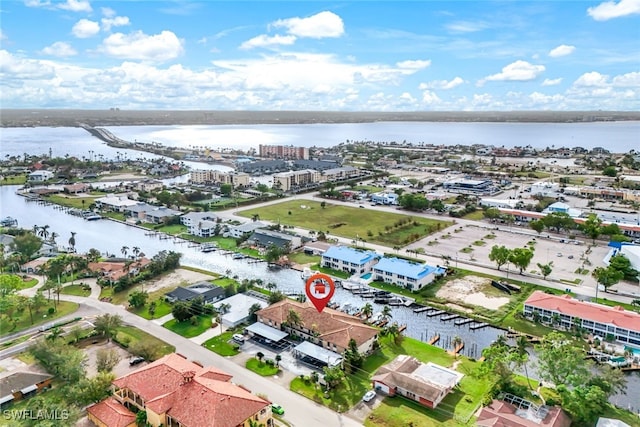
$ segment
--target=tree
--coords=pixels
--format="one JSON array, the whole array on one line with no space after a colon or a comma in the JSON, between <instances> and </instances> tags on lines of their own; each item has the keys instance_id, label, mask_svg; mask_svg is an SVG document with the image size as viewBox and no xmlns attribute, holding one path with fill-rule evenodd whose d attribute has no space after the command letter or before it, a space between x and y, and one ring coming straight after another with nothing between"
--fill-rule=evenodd
<instances>
[{"instance_id":1,"label":"tree","mask_svg":"<svg viewBox=\"0 0 640 427\"><path fill-rule=\"evenodd\" d=\"M269 304L273 304L280 301L284 300L286 297L282 292L278 291L274 291L269 295L268 300Z\"/></svg>"},{"instance_id":2,"label":"tree","mask_svg":"<svg viewBox=\"0 0 640 427\"><path fill-rule=\"evenodd\" d=\"M592 362L585 360L585 351L567 339L565 335L555 331L546 335L543 339L541 343L535 346L538 357L538 372L542 380L551 382L556 385L562 384L573 387L586 384L591 375Z\"/></svg>"},{"instance_id":3,"label":"tree","mask_svg":"<svg viewBox=\"0 0 640 427\"><path fill-rule=\"evenodd\" d=\"M278 353L275 357L276 366L280 367L279 366L280 361L281 363L282 358L283 357L279 354Z\"/></svg>"},{"instance_id":4,"label":"tree","mask_svg":"<svg viewBox=\"0 0 640 427\"><path fill-rule=\"evenodd\" d=\"M75 232L71 232L71 236L68 241L69 247L70 245L71 252L75 252L76 241L75 237L77 233Z\"/></svg>"},{"instance_id":5,"label":"tree","mask_svg":"<svg viewBox=\"0 0 640 427\"><path fill-rule=\"evenodd\" d=\"M516 248L511 251L509 257L509 261L515 266L519 268L520 275L528 267L534 254L532 250L527 248Z\"/></svg>"},{"instance_id":6,"label":"tree","mask_svg":"<svg viewBox=\"0 0 640 427\"><path fill-rule=\"evenodd\" d=\"M395 322L385 328L385 333L393 338L395 344L398 345L401 343L404 338L404 337L397 322Z\"/></svg>"},{"instance_id":7,"label":"tree","mask_svg":"<svg viewBox=\"0 0 640 427\"><path fill-rule=\"evenodd\" d=\"M605 289L605 291L612 286L616 284L624 277L623 273L610 267L598 267L593 270L592 275L596 280L598 284L603 286ZM597 301L597 291L596 293L596 303Z\"/></svg>"},{"instance_id":8,"label":"tree","mask_svg":"<svg viewBox=\"0 0 640 427\"><path fill-rule=\"evenodd\" d=\"M350 373L362 366L364 360L362 355L359 352L356 341L353 338L349 340L348 347L343 356L344 364L345 367L348 371Z\"/></svg>"},{"instance_id":9,"label":"tree","mask_svg":"<svg viewBox=\"0 0 640 427\"><path fill-rule=\"evenodd\" d=\"M223 196L228 197L230 196L233 190L233 188L232 184L223 184L221 185L220 186L220 191Z\"/></svg>"},{"instance_id":10,"label":"tree","mask_svg":"<svg viewBox=\"0 0 640 427\"><path fill-rule=\"evenodd\" d=\"M392 317L392 310L390 306L386 305L382 308L381 315L382 319L383 319L388 322Z\"/></svg>"},{"instance_id":11,"label":"tree","mask_svg":"<svg viewBox=\"0 0 640 427\"><path fill-rule=\"evenodd\" d=\"M256 354L256 358L261 362L264 357L264 353L263 353L260 351L259 350Z\"/></svg>"},{"instance_id":12,"label":"tree","mask_svg":"<svg viewBox=\"0 0 640 427\"><path fill-rule=\"evenodd\" d=\"M605 167L602 172L603 175L605 176L612 177L616 177L618 172L615 166L611 165L606 167Z\"/></svg>"},{"instance_id":13,"label":"tree","mask_svg":"<svg viewBox=\"0 0 640 427\"><path fill-rule=\"evenodd\" d=\"M122 319L119 315L106 313L100 316L96 317L94 324L95 331L100 335L107 338L109 342L117 333L117 328L122 325Z\"/></svg>"},{"instance_id":14,"label":"tree","mask_svg":"<svg viewBox=\"0 0 640 427\"><path fill-rule=\"evenodd\" d=\"M111 372L114 367L120 362L121 358L117 351L114 349L99 349L96 354L96 370L99 372Z\"/></svg>"},{"instance_id":15,"label":"tree","mask_svg":"<svg viewBox=\"0 0 640 427\"><path fill-rule=\"evenodd\" d=\"M257 315L256 313L262 309L262 306L258 303L253 303L255 304L251 305L248 312L251 322L255 322L257 319Z\"/></svg>"},{"instance_id":16,"label":"tree","mask_svg":"<svg viewBox=\"0 0 640 427\"><path fill-rule=\"evenodd\" d=\"M141 427L145 427L148 425L147 422L147 415L146 411L138 411L136 414L136 418L135 423L136 421L136 426Z\"/></svg>"},{"instance_id":17,"label":"tree","mask_svg":"<svg viewBox=\"0 0 640 427\"><path fill-rule=\"evenodd\" d=\"M188 320L192 315L189 304L183 301L178 301L173 304L172 309L172 315L178 322L182 322Z\"/></svg>"},{"instance_id":18,"label":"tree","mask_svg":"<svg viewBox=\"0 0 640 427\"><path fill-rule=\"evenodd\" d=\"M498 270L500 270L501 266L505 264L509 261L510 253L511 255L511 250L506 247L502 245L503 246L494 245L491 249L489 256L490 260L496 263Z\"/></svg>"},{"instance_id":19,"label":"tree","mask_svg":"<svg viewBox=\"0 0 640 427\"><path fill-rule=\"evenodd\" d=\"M140 340L136 341L129 346L129 350L131 354L142 357L147 361L153 361L157 359L161 356L158 346L148 341Z\"/></svg>"},{"instance_id":20,"label":"tree","mask_svg":"<svg viewBox=\"0 0 640 427\"><path fill-rule=\"evenodd\" d=\"M623 276L622 280L638 281L638 271L633 268L629 259L623 254L619 253L610 258L609 263L609 268L620 272Z\"/></svg>"},{"instance_id":21,"label":"tree","mask_svg":"<svg viewBox=\"0 0 640 427\"><path fill-rule=\"evenodd\" d=\"M300 316L298 312L290 308L287 314L287 318L286 321L290 328L291 326L292 328L301 324L301 320Z\"/></svg>"},{"instance_id":22,"label":"tree","mask_svg":"<svg viewBox=\"0 0 640 427\"><path fill-rule=\"evenodd\" d=\"M516 358L515 360L517 365L523 367L525 372L528 388L533 389L530 382L528 374L527 363L529 359L529 354L527 350L529 343L527 337L523 335L519 335L516 340L515 354Z\"/></svg>"},{"instance_id":23,"label":"tree","mask_svg":"<svg viewBox=\"0 0 640 427\"><path fill-rule=\"evenodd\" d=\"M497 219L501 217L501 213L499 209L492 207L485 209L483 213L484 218L488 219L493 220Z\"/></svg>"},{"instance_id":24,"label":"tree","mask_svg":"<svg viewBox=\"0 0 640 427\"><path fill-rule=\"evenodd\" d=\"M533 220L529 222L529 227L535 231L539 234L544 230L545 226L544 222L541 220Z\"/></svg>"},{"instance_id":25,"label":"tree","mask_svg":"<svg viewBox=\"0 0 640 427\"><path fill-rule=\"evenodd\" d=\"M134 308L143 307L146 303L149 297L149 296L148 292L142 291L135 291L130 294L129 295L128 302L130 307Z\"/></svg>"},{"instance_id":26,"label":"tree","mask_svg":"<svg viewBox=\"0 0 640 427\"><path fill-rule=\"evenodd\" d=\"M324 376L324 380L328 389L332 389L337 387L341 384L345 377L343 372L339 366L326 366L323 368Z\"/></svg>"},{"instance_id":27,"label":"tree","mask_svg":"<svg viewBox=\"0 0 640 427\"><path fill-rule=\"evenodd\" d=\"M581 227L583 231L586 235L592 239L592 243L595 244L595 240L598 238L602 231L602 220L595 214L589 214L588 218L584 222Z\"/></svg>"},{"instance_id":28,"label":"tree","mask_svg":"<svg viewBox=\"0 0 640 427\"><path fill-rule=\"evenodd\" d=\"M48 225L43 225L45 226L40 227L38 232L38 236L42 237L45 241L49 236L50 232L47 230L51 227Z\"/></svg>"},{"instance_id":29,"label":"tree","mask_svg":"<svg viewBox=\"0 0 640 427\"><path fill-rule=\"evenodd\" d=\"M86 257L89 262L97 262L100 260L101 256L100 252L96 249L92 248L87 252Z\"/></svg>"},{"instance_id":30,"label":"tree","mask_svg":"<svg viewBox=\"0 0 640 427\"><path fill-rule=\"evenodd\" d=\"M121 252L125 258L126 258L128 254L129 248L128 246L122 246L121 251Z\"/></svg>"},{"instance_id":31,"label":"tree","mask_svg":"<svg viewBox=\"0 0 640 427\"><path fill-rule=\"evenodd\" d=\"M373 313L373 306L370 304L372 303L367 303L362 307L361 311L361 315L368 319L369 318L370 318Z\"/></svg>"},{"instance_id":32,"label":"tree","mask_svg":"<svg viewBox=\"0 0 640 427\"><path fill-rule=\"evenodd\" d=\"M69 391L70 396L73 401L86 405L99 402L107 397L111 394L111 382L115 379L115 375L109 372L104 371L100 371L97 375L91 378L81 378L80 381L72 386Z\"/></svg>"},{"instance_id":33,"label":"tree","mask_svg":"<svg viewBox=\"0 0 640 427\"><path fill-rule=\"evenodd\" d=\"M22 281L19 276L15 275L8 274L0 275L0 298L4 298L15 293L19 288L22 283Z\"/></svg>"},{"instance_id":34,"label":"tree","mask_svg":"<svg viewBox=\"0 0 640 427\"><path fill-rule=\"evenodd\" d=\"M551 274L552 270L552 266L553 262L550 262L546 264L537 263L537 265L540 270L541 274L542 274L544 279L546 280L546 277Z\"/></svg>"},{"instance_id":35,"label":"tree","mask_svg":"<svg viewBox=\"0 0 640 427\"><path fill-rule=\"evenodd\" d=\"M320 204L321 208L324 209L326 208L326 202L324 201L323 200Z\"/></svg>"},{"instance_id":36,"label":"tree","mask_svg":"<svg viewBox=\"0 0 640 427\"><path fill-rule=\"evenodd\" d=\"M21 235L15 236L14 240L11 246L15 251L20 253L26 260L30 259L33 255L39 251L42 246L42 241L38 237L31 233L26 233Z\"/></svg>"},{"instance_id":37,"label":"tree","mask_svg":"<svg viewBox=\"0 0 640 427\"><path fill-rule=\"evenodd\" d=\"M574 228L576 224L573 219L570 215L564 212L552 212L541 219L546 227L554 229L558 232L562 230L570 230Z\"/></svg>"}]
</instances>

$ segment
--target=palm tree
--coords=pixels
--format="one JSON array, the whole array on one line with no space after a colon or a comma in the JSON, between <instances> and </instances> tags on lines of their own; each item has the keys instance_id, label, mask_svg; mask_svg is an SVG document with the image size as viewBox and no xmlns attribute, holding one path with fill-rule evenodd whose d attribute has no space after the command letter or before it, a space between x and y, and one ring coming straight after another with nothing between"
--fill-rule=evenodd
<instances>
[{"instance_id":1,"label":"palm tree","mask_svg":"<svg viewBox=\"0 0 640 427\"><path fill-rule=\"evenodd\" d=\"M49 225L45 225L39 228L38 234L39 236L46 240L49 237L49 233L50 234L48 230L50 227Z\"/></svg>"},{"instance_id":2,"label":"palm tree","mask_svg":"<svg viewBox=\"0 0 640 427\"><path fill-rule=\"evenodd\" d=\"M518 365L520 365L524 367L525 374L527 379L527 384L532 391L532 386L531 386L528 374L527 366L527 362L529 357L529 354L527 350L529 343L526 336L520 335L516 340L516 345L515 350L518 357L516 361Z\"/></svg>"},{"instance_id":3,"label":"palm tree","mask_svg":"<svg viewBox=\"0 0 640 427\"><path fill-rule=\"evenodd\" d=\"M140 253L140 248L136 246L135 245L132 249L133 254L136 259L137 259Z\"/></svg>"},{"instance_id":4,"label":"palm tree","mask_svg":"<svg viewBox=\"0 0 640 427\"><path fill-rule=\"evenodd\" d=\"M386 305L385 305L381 312L381 315L382 319L388 322L392 317L392 310L390 306Z\"/></svg>"},{"instance_id":5,"label":"palm tree","mask_svg":"<svg viewBox=\"0 0 640 427\"><path fill-rule=\"evenodd\" d=\"M121 251L121 252L126 259L129 249L129 247L127 246L122 246Z\"/></svg>"},{"instance_id":6,"label":"palm tree","mask_svg":"<svg viewBox=\"0 0 640 427\"><path fill-rule=\"evenodd\" d=\"M70 237L68 242L71 249L71 251L75 253L76 249L75 251L76 240L75 237L77 233L75 232L71 232L71 237Z\"/></svg>"},{"instance_id":7,"label":"palm tree","mask_svg":"<svg viewBox=\"0 0 640 427\"><path fill-rule=\"evenodd\" d=\"M363 315L366 319L370 318L373 313L373 307L370 303L366 303L362 308L361 311L361 315Z\"/></svg>"},{"instance_id":8,"label":"palm tree","mask_svg":"<svg viewBox=\"0 0 640 427\"><path fill-rule=\"evenodd\" d=\"M461 337L460 337L456 335L453 339L452 342L452 346L453 344L454 352L458 347L458 346L462 344L463 341L462 341ZM456 356L458 355L456 352Z\"/></svg>"},{"instance_id":9,"label":"palm tree","mask_svg":"<svg viewBox=\"0 0 640 427\"><path fill-rule=\"evenodd\" d=\"M60 235L55 232L53 232L50 234L49 241L54 245L56 245L56 238Z\"/></svg>"},{"instance_id":10,"label":"palm tree","mask_svg":"<svg viewBox=\"0 0 640 427\"><path fill-rule=\"evenodd\" d=\"M287 322L290 328L298 325L301 323L301 319L299 314L296 310L290 309L287 315L286 323Z\"/></svg>"}]
</instances>

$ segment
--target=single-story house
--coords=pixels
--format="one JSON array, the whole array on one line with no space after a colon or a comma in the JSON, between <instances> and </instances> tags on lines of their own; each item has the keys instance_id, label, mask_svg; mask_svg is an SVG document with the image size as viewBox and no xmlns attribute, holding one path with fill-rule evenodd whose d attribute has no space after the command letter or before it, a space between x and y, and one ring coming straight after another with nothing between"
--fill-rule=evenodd
<instances>
[{"instance_id":1,"label":"single-story house","mask_svg":"<svg viewBox=\"0 0 640 427\"><path fill-rule=\"evenodd\" d=\"M246 243L265 248L273 246L280 248L285 248L287 245L291 251L302 246L302 240L300 236L283 233L264 229L259 229L254 231L252 235L247 239Z\"/></svg>"},{"instance_id":2,"label":"single-story house","mask_svg":"<svg viewBox=\"0 0 640 427\"><path fill-rule=\"evenodd\" d=\"M28 398L50 387L53 376L45 374L30 372L15 372L0 379L0 407Z\"/></svg>"},{"instance_id":3,"label":"single-story house","mask_svg":"<svg viewBox=\"0 0 640 427\"><path fill-rule=\"evenodd\" d=\"M68 194L75 194L82 193L86 192L89 188L90 187L86 184L82 183L74 183L76 184L64 185L63 187L63 191Z\"/></svg>"},{"instance_id":4,"label":"single-story house","mask_svg":"<svg viewBox=\"0 0 640 427\"><path fill-rule=\"evenodd\" d=\"M129 199L126 194L121 194L119 195L110 195L96 199L94 202L99 209L104 209L113 211L118 212L124 212L126 208L140 204L137 201Z\"/></svg>"},{"instance_id":5,"label":"single-story house","mask_svg":"<svg viewBox=\"0 0 640 427\"><path fill-rule=\"evenodd\" d=\"M254 304L258 304L263 308L269 304L266 301L246 294L240 293L220 301L214 304L214 307L219 308L223 303L227 308L221 318L222 324L228 327L234 327L249 320L249 310Z\"/></svg>"},{"instance_id":6,"label":"single-story house","mask_svg":"<svg viewBox=\"0 0 640 427\"><path fill-rule=\"evenodd\" d=\"M29 173L28 177L28 181L33 182L44 182L54 178L54 173L50 171L44 170L37 170L30 173Z\"/></svg>"},{"instance_id":7,"label":"single-story house","mask_svg":"<svg viewBox=\"0 0 640 427\"><path fill-rule=\"evenodd\" d=\"M21 271L27 274L36 274L40 272L43 265L47 263L51 258L47 257L40 257L30 261L26 263L21 266Z\"/></svg>"},{"instance_id":8,"label":"single-story house","mask_svg":"<svg viewBox=\"0 0 640 427\"><path fill-rule=\"evenodd\" d=\"M183 301L190 301L201 296L204 302L212 304L224 297L224 288L213 284L207 281L203 281L191 285L187 287L182 287L180 286L165 295L166 300L170 302Z\"/></svg>"},{"instance_id":9,"label":"single-story house","mask_svg":"<svg viewBox=\"0 0 640 427\"><path fill-rule=\"evenodd\" d=\"M389 363L380 367L372 378L373 388L390 396L400 395L417 402L429 408L435 408L462 379L463 374L430 362L425 364L413 357L406 355L399 355Z\"/></svg>"}]
</instances>

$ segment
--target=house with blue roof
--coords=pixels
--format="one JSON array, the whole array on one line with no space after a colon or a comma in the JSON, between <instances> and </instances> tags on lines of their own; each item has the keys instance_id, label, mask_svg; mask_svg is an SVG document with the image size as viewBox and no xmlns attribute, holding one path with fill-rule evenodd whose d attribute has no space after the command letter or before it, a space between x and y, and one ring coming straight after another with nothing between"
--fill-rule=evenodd
<instances>
[{"instance_id":1,"label":"house with blue roof","mask_svg":"<svg viewBox=\"0 0 640 427\"><path fill-rule=\"evenodd\" d=\"M321 263L322 267L332 268L333 269L348 272L352 274L363 274L371 271L372 267L380 257L375 252L359 250L344 246L332 246L323 253Z\"/></svg>"},{"instance_id":2,"label":"house with blue roof","mask_svg":"<svg viewBox=\"0 0 640 427\"><path fill-rule=\"evenodd\" d=\"M416 291L433 282L440 271L437 267L433 267L426 264L421 264L398 258L391 258L383 257L373 268L373 279L377 281L381 281L405 288L412 291Z\"/></svg>"}]
</instances>

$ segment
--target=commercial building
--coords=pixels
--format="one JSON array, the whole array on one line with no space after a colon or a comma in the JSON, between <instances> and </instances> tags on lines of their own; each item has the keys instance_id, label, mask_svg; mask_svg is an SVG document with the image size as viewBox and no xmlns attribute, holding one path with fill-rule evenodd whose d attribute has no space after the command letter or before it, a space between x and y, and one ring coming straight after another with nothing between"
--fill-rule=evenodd
<instances>
[{"instance_id":1,"label":"commercial building","mask_svg":"<svg viewBox=\"0 0 640 427\"><path fill-rule=\"evenodd\" d=\"M478 180L468 179L456 179L444 182L442 187L447 191L453 193L480 196L497 194L500 191L491 180Z\"/></svg>"},{"instance_id":2,"label":"commercial building","mask_svg":"<svg viewBox=\"0 0 640 427\"><path fill-rule=\"evenodd\" d=\"M640 314L624 310L621 306L611 307L594 303L577 300L568 295L554 295L545 293L541 291L534 291L524 304L524 316L530 318L539 317L543 322L571 329L577 323L585 330L603 339L609 336L625 344L640 348ZM560 323L555 323L553 319L558 319Z\"/></svg>"},{"instance_id":3,"label":"commercial building","mask_svg":"<svg viewBox=\"0 0 640 427\"><path fill-rule=\"evenodd\" d=\"M378 369L372 378L373 388L390 396L400 395L406 398L417 402L429 408L435 408L461 380L464 375L455 371L430 362L425 364L408 355L399 355L394 360Z\"/></svg>"},{"instance_id":4,"label":"commercial building","mask_svg":"<svg viewBox=\"0 0 640 427\"><path fill-rule=\"evenodd\" d=\"M375 252L359 250L344 246L332 246L322 254L321 266L348 272L352 274L363 274L371 271L374 264L378 261L379 257Z\"/></svg>"},{"instance_id":5,"label":"commercial building","mask_svg":"<svg viewBox=\"0 0 640 427\"><path fill-rule=\"evenodd\" d=\"M181 355L173 353L113 381L113 396L88 408L88 419L98 427L131 426L132 416L134 423L137 411L146 411L146 422L153 427L165 426L196 427L246 427L257 425L273 426L271 407L270 403L264 399L254 395L245 388L231 383L232 376L214 367L204 367L198 363L189 361Z\"/></svg>"},{"instance_id":6,"label":"commercial building","mask_svg":"<svg viewBox=\"0 0 640 427\"><path fill-rule=\"evenodd\" d=\"M530 188L530 196L556 197L560 194L560 183L555 183L543 181L539 181L532 184Z\"/></svg>"},{"instance_id":7,"label":"commercial building","mask_svg":"<svg viewBox=\"0 0 640 427\"><path fill-rule=\"evenodd\" d=\"M363 323L359 318L328 308L320 312L309 302L301 302L285 299L257 312L258 321L273 328L288 332L325 349L341 354L347 350L351 339L355 341L359 352L365 354L371 351L378 334L378 330ZM299 320L295 323L291 322L290 311L295 312Z\"/></svg>"},{"instance_id":8,"label":"commercial building","mask_svg":"<svg viewBox=\"0 0 640 427\"><path fill-rule=\"evenodd\" d=\"M259 153L260 157L268 158L289 159L287 160L298 159L309 159L309 149L306 147L300 147L280 145L265 145L259 144Z\"/></svg>"},{"instance_id":9,"label":"commercial building","mask_svg":"<svg viewBox=\"0 0 640 427\"><path fill-rule=\"evenodd\" d=\"M380 281L396 285L412 291L417 291L434 281L438 274L444 274L444 272L435 267L430 266L426 264L421 264L398 258L391 258L383 257L373 267L373 280Z\"/></svg>"}]
</instances>

